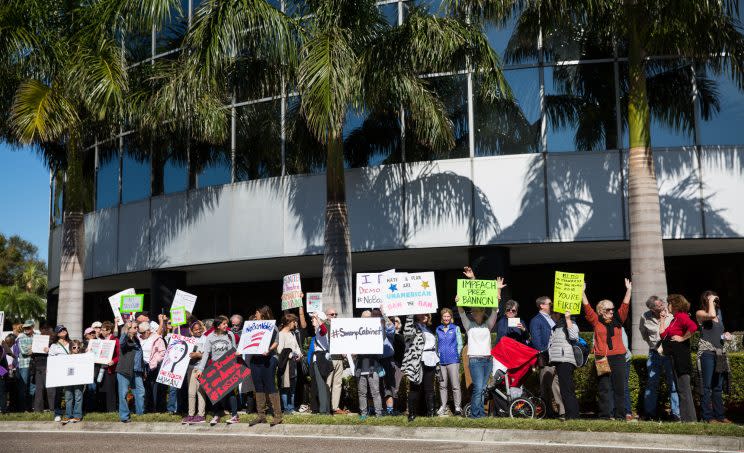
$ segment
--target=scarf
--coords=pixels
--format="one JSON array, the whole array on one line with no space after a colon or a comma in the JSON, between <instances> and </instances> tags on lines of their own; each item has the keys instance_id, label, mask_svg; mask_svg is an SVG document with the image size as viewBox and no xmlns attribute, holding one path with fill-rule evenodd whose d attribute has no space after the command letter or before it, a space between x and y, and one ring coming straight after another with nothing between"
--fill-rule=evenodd
<instances>
[{"instance_id":1,"label":"scarf","mask_svg":"<svg viewBox=\"0 0 744 453\"><path fill-rule=\"evenodd\" d=\"M615 328L622 328L622 323L616 313L614 311L612 319L609 323L603 323L606 329L606 342L608 351L613 349L613 342L612 338L614 334Z\"/></svg>"}]
</instances>

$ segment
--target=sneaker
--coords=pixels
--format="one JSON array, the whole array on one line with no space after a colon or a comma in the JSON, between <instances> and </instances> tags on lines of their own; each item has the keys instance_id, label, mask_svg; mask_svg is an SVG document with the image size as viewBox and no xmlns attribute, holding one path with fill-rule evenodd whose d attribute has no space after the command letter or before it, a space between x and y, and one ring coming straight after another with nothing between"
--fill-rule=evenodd
<instances>
[{"instance_id":1,"label":"sneaker","mask_svg":"<svg viewBox=\"0 0 744 453\"><path fill-rule=\"evenodd\" d=\"M310 411L309 405L303 404L299 407L298 412L302 414L311 412Z\"/></svg>"},{"instance_id":2,"label":"sneaker","mask_svg":"<svg viewBox=\"0 0 744 453\"><path fill-rule=\"evenodd\" d=\"M456 407L454 413L455 416L462 416L463 412L462 413L462 408L458 407Z\"/></svg>"},{"instance_id":3,"label":"sneaker","mask_svg":"<svg viewBox=\"0 0 744 453\"><path fill-rule=\"evenodd\" d=\"M192 423L194 417L192 416L187 416L183 418L181 422L182 425L188 425Z\"/></svg>"},{"instance_id":4,"label":"sneaker","mask_svg":"<svg viewBox=\"0 0 744 453\"><path fill-rule=\"evenodd\" d=\"M437 412L436 415L440 417L448 416L447 415L448 410L447 406L441 406Z\"/></svg>"},{"instance_id":5,"label":"sneaker","mask_svg":"<svg viewBox=\"0 0 744 453\"><path fill-rule=\"evenodd\" d=\"M214 426L218 424L220 420L220 417L218 416L213 416L213 417L210 422L210 426Z\"/></svg>"},{"instance_id":6,"label":"sneaker","mask_svg":"<svg viewBox=\"0 0 744 453\"><path fill-rule=\"evenodd\" d=\"M333 411L333 415L345 415L349 414L349 412L348 410L340 409L340 408Z\"/></svg>"},{"instance_id":7,"label":"sneaker","mask_svg":"<svg viewBox=\"0 0 744 453\"><path fill-rule=\"evenodd\" d=\"M123 423L129 423L131 422L130 419L125 419L120 421Z\"/></svg>"},{"instance_id":8,"label":"sneaker","mask_svg":"<svg viewBox=\"0 0 744 453\"><path fill-rule=\"evenodd\" d=\"M199 416L195 416L191 418L190 424L201 424L206 423L206 421L205 417Z\"/></svg>"},{"instance_id":9,"label":"sneaker","mask_svg":"<svg viewBox=\"0 0 744 453\"><path fill-rule=\"evenodd\" d=\"M234 416L233 416L225 422L227 423L225 424L234 424L239 423L239 417L240 416L236 415Z\"/></svg>"},{"instance_id":10,"label":"sneaker","mask_svg":"<svg viewBox=\"0 0 744 453\"><path fill-rule=\"evenodd\" d=\"M367 419L367 415L360 415L359 417L360 421L365 421Z\"/></svg>"},{"instance_id":11,"label":"sneaker","mask_svg":"<svg viewBox=\"0 0 744 453\"><path fill-rule=\"evenodd\" d=\"M72 423L76 423L81 421L81 419L74 417L68 420L70 421L68 422Z\"/></svg>"},{"instance_id":12,"label":"sneaker","mask_svg":"<svg viewBox=\"0 0 744 453\"><path fill-rule=\"evenodd\" d=\"M55 422L62 422L62 417L60 416L55 416L54 419Z\"/></svg>"}]
</instances>

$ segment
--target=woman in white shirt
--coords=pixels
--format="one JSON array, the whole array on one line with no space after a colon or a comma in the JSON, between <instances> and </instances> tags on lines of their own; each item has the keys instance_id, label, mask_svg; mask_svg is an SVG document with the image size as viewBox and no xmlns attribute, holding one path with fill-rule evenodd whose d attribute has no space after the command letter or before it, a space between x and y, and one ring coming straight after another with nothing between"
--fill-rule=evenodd
<instances>
[{"instance_id":1,"label":"woman in white shirt","mask_svg":"<svg viewBox=\"0 0 744 453\"><path fill-rule=\"evenodd\" d=\"M280 356L279 360L278 375L279 391L283 408L283 412L290 414L295 413L294 399L295 389L297 381L297 370L299 362L302 358L302 353L293 330L297 328L298 320L297 316L291 313L283 315L281 322L281 326L278 336L278 345L277 350Z\"/></svg>"}]
</instances>

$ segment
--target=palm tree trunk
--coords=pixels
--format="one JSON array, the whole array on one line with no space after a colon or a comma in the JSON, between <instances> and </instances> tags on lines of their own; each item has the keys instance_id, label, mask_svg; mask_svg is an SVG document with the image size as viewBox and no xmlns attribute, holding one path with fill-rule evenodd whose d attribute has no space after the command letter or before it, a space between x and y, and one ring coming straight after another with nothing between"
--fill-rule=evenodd
<instances>
[{"instance_id":1,"label":"palm tree trunk","mask_svg":"<svg viewBox=\"0 0 744 453\"><path fill-rule=\"evenodd\" d=\"M646 354L648 348L639 333L638 326L641 314L647 309L645 303L648 298L653 295L665 298L667 290L660 216L659 193L655 175L652 150L650 146L650 113L646 88L644 57L636 22L631 19L629 42L629 95L628 118L629 140L629 169L628 178L631 270L633 286L632 301L632 352L638 354Z\"/></svg>"},{"instance_id":2,"label":"palm tree trunk","mask_svg":"<svg viewBox=\"0 0 744 453\"><path fill-rule=\"evenodd\" d=\"M65 202L67 206L63 219L63 235L59 283L59 295L57 313L57 323L65 325L72 338L82 338L83 328L83 305L84 289L83 264L84 260L83 251L84 226L82 208L83 199L82 178L82 162L78 154L77 141L71 138L68 144L68 155L66 195Z\"/></svg>"},{"instance_id":3,"label":"palm tree trunk","mask_svg":"<svg viewBox=\"0 0 744 453\"><path fill-rule=\"evenodd\" d=\"M322 287L324 308L334 308L340 316L351 316L353 309L352 302L352 289L350 237L347 206L345 195L345 185L343 143L340 133L327 142L327 165L326 174L327 194L325 218L325 227Z\"/></svg>"}]
</instances>

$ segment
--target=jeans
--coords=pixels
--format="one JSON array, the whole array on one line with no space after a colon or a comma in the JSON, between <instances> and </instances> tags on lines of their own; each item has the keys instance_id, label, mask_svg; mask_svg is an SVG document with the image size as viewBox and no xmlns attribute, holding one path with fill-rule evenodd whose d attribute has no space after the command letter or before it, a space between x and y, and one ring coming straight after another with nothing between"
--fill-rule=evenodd
<instances>
[{"instance_id":1,"label":"jeans","mask_svg":"<svg viewBox=\"0 0 744 453\"><path fill-rule=\"evenodd\" d=\"M624 354L606 356L612 373L598 376L599 417L606 419L613 417L620 419L625 419L624 403L625 391L627 385L626 376L626 363Z\"/></svg>"},{"instance_id":2,"label":"jeans","mask_svg":"<svg viewBox=\"0 0 744 453\"><path fill-rule=\"evenodd\" d=\"M656 350L650 350L647 361L647 367L648 375L646 387L644 393L644 413L646 417L655 418L656 416L658 396L658 387L663 370L664 377L670 392L670 403L672 416L679 418L679 399L670 359L661 355Z\"/></svg>"},{"instance_id":3,"label":"jeans","mask_svg":"<svg viewBox=\"0 0 744 453\"><path fill-rule=\"evenodd\" d=\"M295 389L297 381L296 377L290 379L290 387L285 387L287 388L280 387L279 392L281 396L281 403L283 407L283 412L294 412L295 410L294 400L295 394Z\"/></svg>"},{"instance_id":4,"label":"jeans","mask_svg":"<svg viewBox=\"0 0 744 453\"><path fill-rule=\"evenodd\" d=\"M256 393L264 393L269 394L276 393L276 387L275 383L278 364L277 356L273 355L269 357L260 356L262 357L253 356L250 366L251 375L254 385Z\"/></svg>"},{"instance_id":5,"label":"jeans","mask_svg":"<svg viewBox=\"0 0 744 453\"><path fill-rule=\"evenodd\" d=\"M725 418L723 401L722 400L722 393L724 374L715 372L716 353L712 352L704 352L700 354L700 365L702 377L702 388L701 403L702 417L704 421L709 421L714 419L721 420Z\"/></svg>"},{"instance_id":6,"label":"jeans","mask_svg":"<svg viewBox=\"0 0 744 453\"><path fill-rule=\"evenodd\" d=\"M64 395L66 407L66 418L72 418L81 419L83 415L83 411L82 407L83 401L83 385L79 385L77 386L72 386L64 387Z\"/></svg>"},{"instance_id":7,"label":"jeans","mask_svg":"<svg viewBox=\"0 0 744 453\"><path fill-rule=\"evenodd\" d=\"M624 407L625 415L632 414L632 405L630 397L629 382L631 363L630 361L625 361L625 372ZM610 399L610 413L614 413L614 399ZM611 379L611 387L614 393L614 384Z\"/></svg>"},{"instance_id":8,"label":"jeans","mask_svg":"<svg viewBox=\"0 0 744 453\"><path fill-rule=\"evenodd\" d=\"M492 369L492 359L489 357L471 357L469 361L469 368L472 380L471 415L472 418L478 418L485 417L484 402L484 391L488 382Z\"/></svg>"},{"instance_id":9,"label":"jeans","mask_svg":"<svg viewBox=\"0 0 744 453\"><path fill-rule=\"evenodd\" d=\"M213 411L213 415L217 417L221 417L228 408L232 417L238 416L237 398L235 392L231 392L227 395L223 396L223 398L212 406Z\"/></svg>"},{"instance_id":10,"label":"jeans","mask_svg":"<svg viewBox=\"0 0 744 453\"><path fill-rule=\"evenodd\" d=\"M26 367L27 368L18 368L18 373L16 381L17 383L17 394L18 402L17 406L20 413L31 409L31 396L33 393L32 389L30 368Z\"/></svg>"},{"instance_id":11,"label":"jeans","mask_svg":"<svg viewBox=\"0 0 744 453\"><path fill-rule=\"evenodd\" d=\"M179 389L175 387L169 387L167 401L167 411L170 413L174 413L178 412Z\"/></svg>"},{"instance_id":12,"label":"jeans","mask_svg":"<svg viewBox=\"0 0 744 453\"><path fill-rule=\"evenodd\" d=\"M135 372L131 378L118 373L116 374L118 386L119 406L119 417L121 421L128 420L130 416L130 412L127 399L127 394L130 388L133 388L135 407L135 413L141 416L144 412L144 395L145 391L143 379L141 372Z\"/></svg>"}]
</instances>

